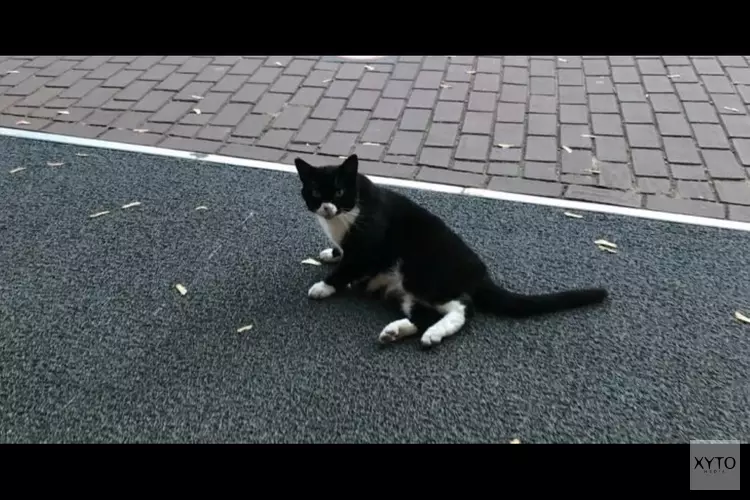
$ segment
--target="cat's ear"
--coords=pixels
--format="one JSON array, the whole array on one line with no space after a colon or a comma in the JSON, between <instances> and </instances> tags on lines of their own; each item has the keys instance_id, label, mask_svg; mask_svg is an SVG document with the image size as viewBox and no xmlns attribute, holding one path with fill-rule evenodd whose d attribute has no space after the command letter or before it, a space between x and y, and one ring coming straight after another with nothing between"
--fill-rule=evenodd
<instances>
[{"instance_id":1,"label":"cat's ear","mask_svg":"<svg viewBox=\"0 0 750 500\"><path fill-rule=\"evenodd\" d=\"M297 157L294 161L298 174L301 180L305 182L309 179L311 172L314 167L301 158Z\"/></svg>"},{"instance_id":2,"label":"cat's ear","mask_svg":"<svg viewBox=\"0 0 750 500\"><path fill-rule=\"evenodd\" d=\"M352 154L344 160L342 164L339 167L341 171L349 175L356 175L358 170L358 157L356 154Z\"/></svg>"}]
</instances>

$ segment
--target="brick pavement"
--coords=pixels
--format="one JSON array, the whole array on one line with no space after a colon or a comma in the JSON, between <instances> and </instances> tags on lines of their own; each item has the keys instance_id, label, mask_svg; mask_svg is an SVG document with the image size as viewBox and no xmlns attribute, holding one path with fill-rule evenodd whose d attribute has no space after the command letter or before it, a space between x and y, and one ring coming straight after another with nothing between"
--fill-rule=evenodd
<instances>
[{"instance_id":1,"label":"brick pavement","mask_svg":"<svg viewBox=\"0 0 750 500\"><path fill-rule=\"evenodd\" d=\"M750 221L750 116L750 56L577 57L390 56L362 63L331 56L315 57L231 56L209 57L167 56L98 56L26 57L0 56L0 126L290 163L295 155L337 158L355 152L361 156L365 173L739 220Z\"/></svg>"}]
</instances>

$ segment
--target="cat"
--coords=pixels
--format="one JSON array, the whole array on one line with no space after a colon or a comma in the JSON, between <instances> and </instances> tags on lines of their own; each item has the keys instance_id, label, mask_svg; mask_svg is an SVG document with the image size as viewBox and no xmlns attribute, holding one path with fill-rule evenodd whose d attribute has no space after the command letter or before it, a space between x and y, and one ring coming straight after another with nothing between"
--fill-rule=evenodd
<instances>
[{"instance_id":1,"label":"cat","mask_svg":"<svg viewBox=\"0 0 750 500\"><path fill-rule=\"evenodd\" d=\"M516 318L520 318L601 303L608 297L608 292L601 288L578 289L538 295L525 295L509 291L495 284L481 258L438 216L399 193L376 184L359 171L358 155L351 155L340 163L314 166L298 157L294 163L302 185L301 194L308 211L314 215L333 246L320 251L319 260L336 266L324 279L313 284L307 292L311 299L324 299L351 286L363 287L366 292L396 301L404 316L386 325L378 335L380 343L387 343L418 334L424 347L434 346L461 330L475 312L484 312Z\"/></svg>"}]
</instances>

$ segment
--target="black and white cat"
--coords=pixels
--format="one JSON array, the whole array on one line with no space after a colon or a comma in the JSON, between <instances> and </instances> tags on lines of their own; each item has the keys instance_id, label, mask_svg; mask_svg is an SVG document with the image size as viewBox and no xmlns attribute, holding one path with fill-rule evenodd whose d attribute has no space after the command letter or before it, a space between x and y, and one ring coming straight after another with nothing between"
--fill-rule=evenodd
<instances>
[{"instance_id":1,"label":"black and white cat","mask_svg":"<svg viewBox=\"0 0 750 500\"><path fill-rule=\"evenodd\" d=\"M319 253L319 259L327 263L336 263L335 269L324 279L312 285L307 294L314 299L324 299L352 284L364 284L365 289L397 300L404 317L387 324L379 334L380 342L390 342L420 333L423 346L435 345L460 330L475 310L517 318L584 306L603 302L609 294L603 289L579 289L539 295L524 295L511 292L496 285L478 255L438 217L401 194L376 185L358 170L358 157L352 154L339 165L313 166L299 158L294 160L302 185L301 193L309 211L313 213L333 245Z\"/></svg>"}]
</instances>

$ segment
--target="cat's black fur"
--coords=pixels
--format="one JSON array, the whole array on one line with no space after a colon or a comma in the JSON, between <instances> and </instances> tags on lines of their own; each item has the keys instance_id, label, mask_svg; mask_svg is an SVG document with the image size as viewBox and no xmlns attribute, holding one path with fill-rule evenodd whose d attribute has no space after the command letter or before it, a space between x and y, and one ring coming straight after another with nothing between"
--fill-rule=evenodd
<instances>
[{"instance_id":1,"label":"cat's black fur","mask_svg":"<svg viewBox=\"0 0 750 500\"><path fill-rule=\"evenodd\" d=\"M302 185L301 193L308 210L314 213L325 202L333 203L340 213L360 212L340 243L340 251L334 246L334 256L341 258L337 266L323 281L337 291L343 290L348 284L369 279L392 269L399 262L403 289L415 298L413 306L404 308L404 312L422 334L446 314L438 306L457 300L467 307L467 318L475 308L480 311L517 318L563 310L603 302L608 295L606 290L598 288L573 290L539 295L523 295L506 290L495 283L481 259L462 239L437 216L399 193L376 185L358 171L358 158L354 154L338 165L312 166L298 157L295 163Z\"/></svg>"}]
</instances>

